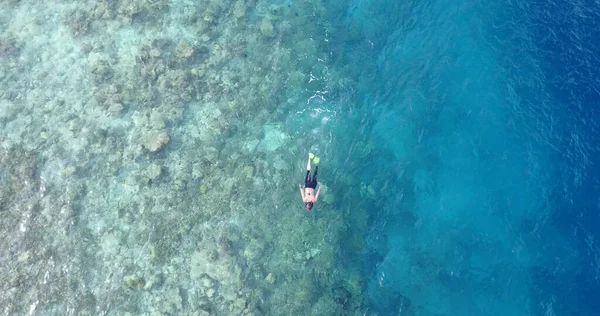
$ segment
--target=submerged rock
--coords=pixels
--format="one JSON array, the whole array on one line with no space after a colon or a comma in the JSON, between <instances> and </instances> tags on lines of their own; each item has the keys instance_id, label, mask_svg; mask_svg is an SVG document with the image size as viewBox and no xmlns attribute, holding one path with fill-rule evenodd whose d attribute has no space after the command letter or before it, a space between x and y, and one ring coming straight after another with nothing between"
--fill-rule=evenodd
<instances>
[{"instance_id":1,"label":"submerged rock","mask_svg":"<svg viewBox=\"0 0 600 316\"><path fill-rule=\"evenodd\" d=\"M162 173L162 169L160 165L153 163L146 169L146 177L150 180L155 180L160 177L161 173Z\"/></svg>"},{"instance_id":2,"label":"submerged rock","mask_svg":"<svg viewBox=\"0 0 600 316\"><path fill-rule=\"evenodd\" d=\"M180 59L186 59L190 57L194 54L194 50L192 46L187 42L185 41L181 41L175 50L175 55Z\"/></svg>"},{"instance_id":3,"label":"submerged rock","mask_svg":"<svg viewBox=\"0 0 600 316\"><path fill-rule=\"evenodd\" d=\"M275 282L276 278L274 274L273 273L269 273L265 278L265 281L270 284L273 284Z\"/></svg>"},{"instance_id":4,"label":"submerged rock","mask_svg":"<svg viewBox=\"0 0 600 316\"><path fill-rule=\"evenodd\" d=\"M337 285L331 289L331 296L332 298L337 304L344 305L349 301L352 295L345 287L341 285Z\"/></svg>"},{"instance_id":5,"label":"submerged rock","mask_svg":"<svg viewBox=\"0 0 600 316\"><path fill-rule=\"evenodd\" d=\"M268 124L263 127L264 133L264 139L258 144L258 149L263 150L267 152L271 152L279 148L285 144L288 140L289 136L283 132L280 124Z\"/></svg>"},{"instance_id":6,"label":"submerged rock","mask_svg":"<svg viewBox=\"0 0 600 316\"><path fill-rule=\"evenodd\" d=\"M261 21L259 28L262 35L268 38L270 38L274 36L275 34L273 24L266 18Z\"/></svg>"},{"instance_id":7,"label":"submerged rock","mask_svg":"<svg viewBox=\"0 0 600 316\"><path fill-rule=\"evenodd\" d=\"M162 130L160 131L153 131L148 134L143 144L144 148L145 148L151 152L155 152L159 150L163 147L170 142L170 137L166 131Z\"/></svg>"}]
</instances>

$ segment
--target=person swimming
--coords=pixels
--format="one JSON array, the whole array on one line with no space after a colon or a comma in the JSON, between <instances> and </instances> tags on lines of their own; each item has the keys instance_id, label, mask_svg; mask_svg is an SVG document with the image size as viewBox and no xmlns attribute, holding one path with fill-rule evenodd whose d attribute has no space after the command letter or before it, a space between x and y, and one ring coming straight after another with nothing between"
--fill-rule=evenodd
<instances>
[{"instance_id":1,"label":"person swimming","mask_svg":"<svg viewBox=\"0 0 600 316\"><path fill-rule=\"evenodd\" d=\"M309 159L308 159L306 176L305 180L304 191L301 184L299 184L299 187L302 198L302 200L305 204L305 209L310 212L315 202L317 202L321 186L320 184L316 193L316 195L314 191L317 186L317 181L318 165L320 158L315 156L312 152L308 154ZM315 165L315 169L314 173L311 178L310 172L311 168L311 160Z\"/></svg>"}]
</instances>

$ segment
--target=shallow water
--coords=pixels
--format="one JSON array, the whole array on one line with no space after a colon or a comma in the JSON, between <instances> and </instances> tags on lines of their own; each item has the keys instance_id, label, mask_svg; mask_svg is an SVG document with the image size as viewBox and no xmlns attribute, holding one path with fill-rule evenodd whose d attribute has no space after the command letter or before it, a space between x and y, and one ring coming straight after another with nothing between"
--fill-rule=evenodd
<instances>
[{"instance_id":1,"label":"shallow water","mask_svg":"<svg viewBox=\"0 0 600 316\"><path fill-rule=\"evenodd\" d=\"M371 1L269 1L94 1L68 2L6 1L0 5L0 185L0 311L5 315L26 314L367 315L594 315L599 284L598 235L600 195L597 175L599 82L594 71L599 68L597 37L600 8L597 3L493 1L457 2L439 0L423 2ZM320 155L319 181L324 187L312 212L304 212L296 186L303 179L308 150Z\"/></svg>"}]
</instances>

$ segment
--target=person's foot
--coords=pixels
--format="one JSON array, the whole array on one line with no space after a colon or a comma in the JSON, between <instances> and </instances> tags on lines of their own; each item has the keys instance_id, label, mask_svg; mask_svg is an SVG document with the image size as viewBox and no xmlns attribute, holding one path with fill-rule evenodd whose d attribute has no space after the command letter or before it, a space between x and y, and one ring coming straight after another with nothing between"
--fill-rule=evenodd
<instances>
[{"instance_id":1,"label":"person's foot","mask_svg":"<svg viewBox=\"0 0 600 316\"><path fill-rule=\"evenodd\" d=\"M315 157L312 158L312 162L316 165L318 165L320 160L320 158L315 156Z\"/></svg>"},{"instance_id":2,"label":"person's foot","mask_svg":"<svg viewBox=\"0 0 600 316\"><path fill-rule=\"evenodd\" d=\"M312 160L315 156L314 154L309 152L308 156L310 157L308 158Z\"/></svg>"}]
</instances>

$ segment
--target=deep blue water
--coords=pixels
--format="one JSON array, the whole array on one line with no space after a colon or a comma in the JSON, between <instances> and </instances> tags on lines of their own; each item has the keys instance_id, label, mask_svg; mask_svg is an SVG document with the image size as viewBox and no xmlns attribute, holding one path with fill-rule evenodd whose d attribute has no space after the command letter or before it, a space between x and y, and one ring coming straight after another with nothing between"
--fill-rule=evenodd
<instances>
[{"instance_id":1,"label":"deep blue water","mask_svg":"<svg viewBox=\"0 0 600 316\"><path fill-rule=\"evenodd\" d=\"M357 265L367 281L364 286L369 298L369 312L384 315L412 313L419 315L598 315L600 292L600 244L600 192L598 156L600 74L600 3L592 1L408 1L372 0L330 3L330 24L322 27L330 32L329 44L333 63L353 80L350 88L332 96L336 103L315 105L332 112L320 132L327 136L320 149L334 159L329 168L334 188L352 188L355 193L340 189L335 193L345 197L337 203L349 223L361 223L359 208L368 214L368 229L362 235L367 241L358 254L355 245L341 245L340 264ZM358 194L369 186L376 195L372 200Z\"/></svg>"}]
</instances>

